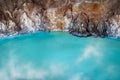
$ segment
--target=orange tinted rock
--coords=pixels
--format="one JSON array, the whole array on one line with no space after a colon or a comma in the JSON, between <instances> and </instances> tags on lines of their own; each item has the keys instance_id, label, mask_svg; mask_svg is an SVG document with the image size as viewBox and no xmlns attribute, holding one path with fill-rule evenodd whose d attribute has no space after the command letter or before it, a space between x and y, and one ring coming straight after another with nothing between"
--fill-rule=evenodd
<instances>
[{"instance_id":1,"label":"orange tinted rock","mask_svg":"<svg viewBox=\"0 0 120 80\"><path fill-rule=\"evenodd\" d=\"M103 32L103 27L105 23L106 26L106 22L110 22L110 19L112 24L114 18L115 23L116 22L120 22L120 18L116 17L113 16L120 15L120 0L1 0L0 3L0 20L5 26L6 31L10 31L8 30L7 29L8 25L5 23L11 23L8 21L15 23L15 28L19 28L19 31L23 29L22 27L21 29L20 27L21 25L25 27L27 26L28 29L25 28L25 30L30 30L34 31L39 30L48 30L54 31L55 30L62 30L69 29L69 27L77 27L77 31L83 33L92 33L90 32L96 33ZM11 32L14 29L11 28ZM23 19L20 18L22 17ZM101 30L96 30L99 29ZM89 28L91 29L88 29Z\"/></svg>"},{"instance_id":2,"label":"orange tinted rock","mask_svg":"<svg viewBox=\"0 0 120 80\"><path fill-rule=\"evenodd\" d=\"M81 4L79 8L80 8L81 12L81 13L85 13L89 18L89 19L95 21L93 22L98 22L104 20L106 12L105 10L107 9L103 6L103 5L98 2L94 2L96 3L85 3Z\"/></svg>"}]
</instances>

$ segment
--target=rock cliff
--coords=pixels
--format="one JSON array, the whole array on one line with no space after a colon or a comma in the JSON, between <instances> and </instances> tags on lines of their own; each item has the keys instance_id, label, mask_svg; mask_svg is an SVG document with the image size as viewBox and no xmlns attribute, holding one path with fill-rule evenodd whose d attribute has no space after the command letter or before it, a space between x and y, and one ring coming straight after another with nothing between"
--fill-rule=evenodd
<instances>
[{"instance_id":1,"label":"rock cliff","mask_svg":"<svg viewBox=\"0 0 120 80\"><path fill-rule=\"evenodd\" d=\"M120 0L0 0L0 37L4 37L14 35L29 33L39 31L68 31L70 34L81 37L91 36L95 36L95 37L99 36L100 37L111 36L116 37L120 37Z\"/></svg>"}]
</instances>

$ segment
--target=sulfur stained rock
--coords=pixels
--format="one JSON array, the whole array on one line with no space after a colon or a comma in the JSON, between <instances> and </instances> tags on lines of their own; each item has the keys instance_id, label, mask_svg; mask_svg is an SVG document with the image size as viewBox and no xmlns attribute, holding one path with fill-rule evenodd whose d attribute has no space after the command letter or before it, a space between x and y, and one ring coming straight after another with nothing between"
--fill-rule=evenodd
<instances>
[{"instance_id":1,"label":"sulfur stained rock","mask_svg":"<svg viewBox=\"0 0 120 80\"><path fill-rule=\"evenodd\" d=\"M91 36L95 36L95 37L99 36L100 37L111 36L120 37L120 13L120 0L76 0L0 0L0 35L1 37L16 34L14 35L28 33L39 31L69 31L70 34L81 37Z\"/></svg>"},{"instance_id":2,"label":"sulfur stained rock","mask_svg":"<svg viewBox=\"0 0 120 80\"><path fill-rule=\"evenodd\" d=\"M103 4L100 2L96 0L94 1L88 0L90 1L86 1L81 4L77 7L78 9L77 8L77 13L78 13L76 18L75 20L77 21L73 21L72 25L73 24L75 24L71 26L75 28L70 28L70 33L77 36L89 36L91 35L97 37L97 36L104 37L109 35L111 34L107 33L107 31L110 32L106 29L110 29L108 28L112 29L112 27L110 28L108 24L109 24L107 20L109 20L109 18L107 18L111 15L108 15L108 13L110 9L108 9L107 4L103 2ZM112 20L112 24L116 22L118 21L113 22ZM115 36L117 33L115 33L114 35ZM113 30L116 32L115 29ZM112 37L113 35L113 34L111 35ZM119 25L118 23L117 25ZM111 32L113 32L112 30ZM82 17L79 17L80 16Z\"/></svg>"}]
</instances>

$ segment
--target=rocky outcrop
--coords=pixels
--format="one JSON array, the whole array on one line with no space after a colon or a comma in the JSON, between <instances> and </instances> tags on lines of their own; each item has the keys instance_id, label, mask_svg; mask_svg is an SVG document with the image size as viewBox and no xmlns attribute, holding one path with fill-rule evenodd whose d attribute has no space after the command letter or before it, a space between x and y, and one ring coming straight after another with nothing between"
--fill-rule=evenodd
<instances>
[{"instance_id":1,"label":"rocky outcrop","mask_svg":"<svg viewBox=\"0 0 120 80\"><path fill-rule=\"evenodd\" d=\"M2 37L14 35L29 33L39 31L69 31L70 34L81 37L92 36L98 37L96 36L102 37L109 36L120 37L120 0L113 0L115 1L107 0L0 0L0 37Z\"/></svg>"}]
</instances>

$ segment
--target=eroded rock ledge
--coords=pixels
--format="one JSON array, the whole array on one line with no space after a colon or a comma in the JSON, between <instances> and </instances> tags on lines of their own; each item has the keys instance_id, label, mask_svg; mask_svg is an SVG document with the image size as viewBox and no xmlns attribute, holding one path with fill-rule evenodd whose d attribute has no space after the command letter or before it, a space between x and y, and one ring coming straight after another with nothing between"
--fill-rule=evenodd
<instances>
[{"instance_id":1,"label":"eroded rock ledge","mask_svg":"<svg viewBox=\"0 0 120 80\"><path fill-rule=\"evenodd\" d=\"M69 33L79 37L92 36L98 36L103 37L107 36L120 37L120 0L0 0L0 37L3 37L12 35L16 35L21 34L34 32L39 31L69 31Z\"/></svg>"}]
</instances>

